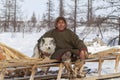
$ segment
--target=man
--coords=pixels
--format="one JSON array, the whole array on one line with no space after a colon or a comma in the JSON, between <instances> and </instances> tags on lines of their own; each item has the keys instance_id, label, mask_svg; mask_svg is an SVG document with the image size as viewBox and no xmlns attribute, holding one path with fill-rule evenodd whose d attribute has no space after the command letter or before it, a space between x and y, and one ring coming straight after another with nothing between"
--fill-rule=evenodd
<instances>
[{"instance_id":1,"label":"man","mask_svg":"<svg viewBox=\"0 0 120 80\"><path fill-rule=\"evenodd\" d=\"M68 67L72 66L68 63L72 60L76 60L78 59L85 60L83 59L87 58L87 48L83 42L83 41L79 39L77 35L73 32L71 30L67 29L67 23L64 17L58 17L55 22L55 29L53 29L45 33L42 37L53 37L55 40L56 44L56 48L55 52L51 57L51 59L56 59L63 62L66 68L70 70L68 71L73 71Z\"/></svg>"}]
</instances>

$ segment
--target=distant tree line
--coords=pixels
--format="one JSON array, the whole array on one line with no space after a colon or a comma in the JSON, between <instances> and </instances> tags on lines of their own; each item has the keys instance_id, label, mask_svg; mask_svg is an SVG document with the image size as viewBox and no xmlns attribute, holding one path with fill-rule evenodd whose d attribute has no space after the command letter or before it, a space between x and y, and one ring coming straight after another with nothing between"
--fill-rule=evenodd
<instances>
[{"instance_id":1,"label":"distant tree line","mask_svg":"<svg viewBox=\"0 0 120 80\"><path fill-rule=\"evenodd\" d=\"M58 0L59 5L58 6L56 10L54 6L55 5L54 0L47 0L46 7L46 11L43 15L41 20L38 20L38 15L37 17L35 11L31 16L31 17L28 21L27 19L26 21L24 16L21 16L25 13L23 11L22 13L21 7L24 3L24 0L0 0L0 5L2 5L2 7L0 7L0 32L20 32L24 31L29 32L35 31L38 32L42 29L40 28L50 28L50 29L54 27L54 21L56 17L54 16L57 11L58 16L65 16L67 20L69 28L71 28L75 33L76 31L76 27L85 25L86 26L95 26L100 27L103 22L105 23L104 17L115 14L120 12L120 4L119 0L101 0L104 2L109 4L105 6L94 7L93 3L98 0L86 0L86 2L81 0L69 0L70 2L70 4L65 2L68 0ZM110 9L111 8L112 10L106 16L102 15L97 15L94 13L100 10L106 9ZM106 24L108 25L107 22ZM116 16L118 16L117 14Z\"/></svg>"}]
</instances>

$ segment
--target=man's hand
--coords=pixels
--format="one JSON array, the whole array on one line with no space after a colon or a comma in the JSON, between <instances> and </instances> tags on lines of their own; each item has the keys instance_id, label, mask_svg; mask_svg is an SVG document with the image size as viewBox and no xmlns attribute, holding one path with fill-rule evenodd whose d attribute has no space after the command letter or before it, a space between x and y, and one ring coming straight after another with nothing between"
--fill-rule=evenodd
<instances>
[{"instance_id":1,"label":"man's hand","mask_svg":"<svg viewBox=\"0 0 120 80\"><path fill-rule=\"evenodd\" d=\"M81 50L80 53L80 59L83 60L86 58L88 58L88 54L86 50Z\"/></svg>"}]
</instances>

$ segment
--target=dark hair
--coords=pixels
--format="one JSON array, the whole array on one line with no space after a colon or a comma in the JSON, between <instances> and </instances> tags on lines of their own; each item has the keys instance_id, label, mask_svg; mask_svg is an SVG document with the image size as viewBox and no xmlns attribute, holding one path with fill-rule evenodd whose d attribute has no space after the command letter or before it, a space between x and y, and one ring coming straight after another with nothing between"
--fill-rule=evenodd
<instances>
[{"instance_id":1,"label":"dark hair","mask_svg":"<svg viewBox=\"0 0 120 80\"><path fill-rule=\"evenodd\" d=\"M65 24L67 28L67 23L65 18L63 17L58 17L57 19L56 17L55 23L55 27L56 27L59 20L63 20L65 23Z\"/></svg>"}]
</instances>

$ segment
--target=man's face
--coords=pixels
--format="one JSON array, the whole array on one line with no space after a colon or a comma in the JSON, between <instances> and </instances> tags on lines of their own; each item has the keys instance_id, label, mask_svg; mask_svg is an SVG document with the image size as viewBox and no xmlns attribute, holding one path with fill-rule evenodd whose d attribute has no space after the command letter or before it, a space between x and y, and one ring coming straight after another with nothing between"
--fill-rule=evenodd
<instances>
[{"instance_id":1,"label":"man's face","mask_svg":"<svg viewBox=\"0 0 120 80\"><path fill-rule=\"evenodd\" d=\"M59 20L57 24L57 29L60 30L64 30L66 26L65 22L63 20Z\"/></svg>"}]
</instances>

